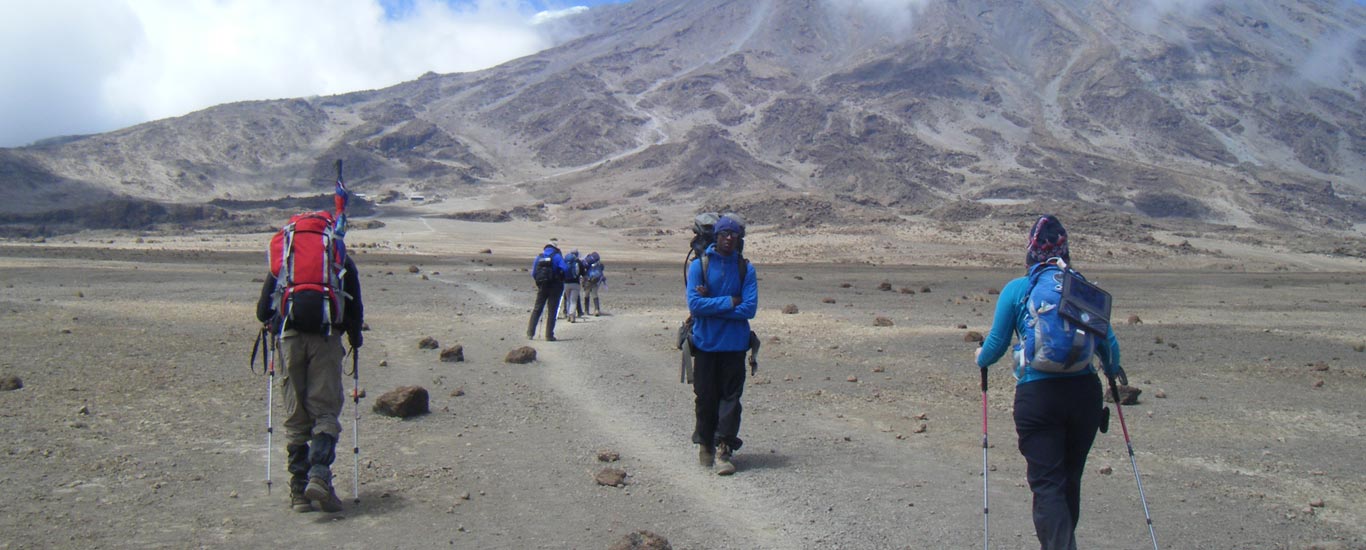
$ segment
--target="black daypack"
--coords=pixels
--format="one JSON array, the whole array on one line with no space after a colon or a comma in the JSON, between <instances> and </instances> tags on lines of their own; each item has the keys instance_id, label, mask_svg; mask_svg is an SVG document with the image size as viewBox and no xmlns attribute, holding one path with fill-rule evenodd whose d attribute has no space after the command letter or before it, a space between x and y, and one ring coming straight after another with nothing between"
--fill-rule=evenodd
<instances>
[{"instance_id":1,"label":"black daypack","mask_svg":"<svg viewBox=\"0 0 1366 550\"><path fill-rule=\"evenodd\" d=\"M553 260L553 254L548 254L544 252L538 257L533 268L532 276L538 286L544 285L553 282L558 278ZM558 251L552 247L553 250Z\"/></svg>"}]
</instances>

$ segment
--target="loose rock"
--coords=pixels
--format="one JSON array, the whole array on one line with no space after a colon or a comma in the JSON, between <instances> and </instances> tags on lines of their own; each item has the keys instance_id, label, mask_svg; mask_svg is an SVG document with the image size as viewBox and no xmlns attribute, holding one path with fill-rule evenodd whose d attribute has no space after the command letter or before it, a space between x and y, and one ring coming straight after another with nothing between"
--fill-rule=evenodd
<instances>
[{"instance_id":1,"label":"loose rock","mask_svg":"<svg viewBox=\"0 0 1366 550\"><path fill-rule=\"evenodd\" d=\"M984 337L981 332L973 331L967 331L964 336L964 342L984 342Z\"/></svg>"},{"instance_id":2,"label":"loose rock","mask_svg":"<svg viewBox=\"0 0 1366 550\"><path fill-rule=\"evenodd\" d=\"M418 344L418 349L439 349L440 346L437 340L429 336L427 336L420 340Z\"/></svg>"},{"instance_id":3,"label":"loose rock","mask_svg":"<svg viewBox=\"0 0 1366 550\"><path fill-rule=\"evenodd\" d=\"M457 344L441 351L440 356L440 361L445 362L464 362L463 345Z\"/></svg>"},{"instance_id":4,"label":"loose rock","mask_svg":"<svg viewBox=\"0 0 1366 550\"><path fill-rule=\"evenodd\" d=\"M625 479L628 474L623 470L615 468L605 468L594 475L594 480L600 485L616 487L621 487L626 485Z\"/></svg>"},{"instance_id":5,"label":"loose rock","mask_svg":"<svg viewBox=\"0 0 1366 550\"><path fill-rule=\"evenodd\" d=\"M1138 403L1138 398L1142 391L1140 388L1126 385L1118 385L1117 389L1119 393L1121 405L1133 405ZM1106 392L1105 397L1107 402L1114 402L1113 396L1110 392Z\"/></svg>"},{"instance_id":6,"label":"loose rock","mask_svg":"<svg viewBox=\"0 0 1366 550\"><path fill-rule=\"evenodd\" d=\"M528 346L524 346L508 352L504 362L516 364L525 364L530 363L536 360L536 350Z\"/></svg>"},{"instance_id":7,"label":"loose rock","mask_svg":"<svg viewBox=\"0 0 1366 550\"><path fill-rule=\"evenodd\" d=\"M795 314L799 312L798 307L794 304L786 304L782 309L782 313L787 314Z\"/></svg>"},{"instance_id":8,"label":"loose rock","mask_svg":"<svg viewBox=\"0 0 1366 550\"><path fill-rule=\"evenodd\" d=\"M620 459L620 455L617 451L606 449L598 451L597 455L597 459L602 462L614 462Z\"/></svg>"},{"instance_id":9,"label":"loose rock","mask_svg":"<svg viewBox=\"0 0 1366 550\"><path fill-rule=\"evenodd\" d=\"M610 546L608 550L672 550L670 543L663 537L649 531L641 530L626 535Z\"/></svg>"},{"instance_id":10,"label":"loose rock","mask_svg":"<svg viewBox=\"0 0 1366 550\"><path fill-rule=\"evenodd\" d=\"M18 376L6 376L1 378L0 379L0 391L10 391L19 389L23 387L23 382Z\"/></svg>"},{"instance_id":11,"label":"loose rock","mask_svg":"<svg viewBox=\"0 0 1366 550\"><path fill-rule=\"evenodd\" d=\"M886 317L877 317L874 321L874 326L883 327L890 327L895 325L892 320Z\"/></svg>"},{"instance_id":12,"label":"loose rock","mask_svg":"<svg viewBox=\"0 0 1366 550\"><path fill-rule=\"evenodd\" d=\"M401 386L380 396L373 407L374 412L391 417L406 418L429 413L429 394L425 388L418 386Z\"/></svg>"},{"instance_id":13,"label":"loose rock","mask_svg":"<svg viewBox=\"0 0 1366 550\"><path fill-rule=\"evenodd\" d=\"M1134 314L1128 317L1127 322L1130 325L1139 325L1143 323L1141 319L1138 315Z\"/></svg>"}]
</instances>

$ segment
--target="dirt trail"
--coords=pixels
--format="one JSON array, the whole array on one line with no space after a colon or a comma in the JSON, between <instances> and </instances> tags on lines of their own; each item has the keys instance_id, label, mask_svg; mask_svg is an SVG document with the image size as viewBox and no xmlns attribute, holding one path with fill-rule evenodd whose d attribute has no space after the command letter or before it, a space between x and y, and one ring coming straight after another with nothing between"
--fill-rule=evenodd
<instances>
[{"instance_id":1,"label":"dirt trail","mask_svg":"<svg viewBox=\"0 0 1366 550\"><path fill-rule=\"evenodd\" d=\"M274 495L264 493L265 378L246 369L263 266L260 253L89 247L0 246L1 375L20 376L25 387L0 394L0 548L106 547L139 548L319 546L341 548L605 548L626 533L648 528L681 548L963 548L981 544L980 395L963 332L988 328L992 294L1014 272L969 268L759 264L761 369L747 387L738 474L722 479L695 465L689 388L678 382L674 332L684 313L676 263L609 258L611 286L603 296L604 316L558 325L559 342L526 341L531 243L525 253L413 254L359 249L369 326L361 356L360 502L338 515L288 511L282 434L272 448ZM1131 270L1093 270L1115 296L1119 315L1144 321L1117 327L1130 377L1146 391L1140 404L1125 409L1163 547L1246 548L1366 547L1360 444L1366 377L1359 272L1318 273ZM1098 439L1086 472L1079 542L1089 548L1139 548L1148 540L1122 440L1114 430ZM997 368L990 393L992 548L1035 548L1022 462L1014 446L1009 375ZM408 421L382 417L369 409L378 395L400 385L421 385L430 391L432 413ZM347 403L336 471L339 492L351 496L353 408ZM465 347L465 363L444 363L416 342L426 336ZM606 465L630 472L625 488L598 487L591 476ZM541 358L530 366L503 363L507 350L535 346ZM598 462L601 448L621 452L619 463ZM884 280L915 293L878 291ZM893 327L874 327L874 315L894 319ZM800 314L780 313L786 303L800 305Z\"/></svg>"}]
</instances>

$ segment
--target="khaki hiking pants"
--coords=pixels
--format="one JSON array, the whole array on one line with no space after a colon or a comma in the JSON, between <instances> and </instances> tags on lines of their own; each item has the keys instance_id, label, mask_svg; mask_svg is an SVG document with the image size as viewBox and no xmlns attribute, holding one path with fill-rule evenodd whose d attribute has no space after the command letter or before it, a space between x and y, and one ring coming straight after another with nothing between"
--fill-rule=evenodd
<instances>
[{"instance_id":1,"label":"khaki hiking pants","mask_svg":"<svg viewBox=\"0 0 1366 550\"><path fill-rule=\"evenodd\" d=\"M339 417L344 404L344 392L342 384L344 349L343 344L344 332L336 330L330 335L301 333L287 330L281 341L281 358L284 364L282 385L285 409L284 426L288 445L307 444L315 433L325 433L338 440L341 429Z\"/></svg>"},{"instance_id":2,"label":"khaki hiking pants","mask_svg":"<svg viewBox=\"0 0 1366 550\"><path fill-rule=\"evenodd\" d=\"M582 286L585 313L588 309L588 304L591 299L596 304L599 298L599 283L590 281L585 279L585 281Z\"/></svg>"}]
</instances>

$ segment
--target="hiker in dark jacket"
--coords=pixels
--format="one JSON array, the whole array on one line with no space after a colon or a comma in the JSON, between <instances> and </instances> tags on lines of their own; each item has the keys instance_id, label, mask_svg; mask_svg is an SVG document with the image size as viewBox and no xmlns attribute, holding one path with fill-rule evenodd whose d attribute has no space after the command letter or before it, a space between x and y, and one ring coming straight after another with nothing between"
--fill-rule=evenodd
<instances>
[{"instance_id":1,"label":"hiker in dark jacket","mask_svg":"<svg viewBox=\"0 0 1366 550\"><path fill-rule=\"evenodd\" d=\"M284 322L276 308L277 277L268 273L258 301L257 318L271 328L271 333L280 335L279 346L285 413L284 425L291 493L291 508L298 512L312 511L311 500L325 512L340 512L343 505L333 489L331 465L335 459L335 447L342 429L339 419L344 403L342 379L345 353L342 340L343 332L353 349L361 347L364 313L357 267L348 255L343 265L344 324L329 327L300 325Z\"/></svg>"},{"instance_id":2,"label":"hiker in dark jacket","mask_svg":"<svg viewBox=\"0 0 1366 550\"><path fill-rule=\"evenodd\" d=\"M1094 369L1090 364L1078 372L1064 373L1041 372L1024 364L1022 352L1017 351L1015 375L1017 379L1014 413L1019 449L1027 462L1027 477L1033 496L1033 521L1042 549L1076 550L1075 529L1080 519L1080 485L1086 460L1103 418L1102 388ZM991 329L976 357L978 367L985 369L1000 359L1010 347L1012 334L1024 337L1025 331L1033 330L1027 306L1030 279L1028 275L1010 281L999 294ZM1030 231L1025 262L1031 275L1050 263L1070 262L1066 231L1056 217L1048 215L1039 218ZM1098 341L1095 351L1107 373L1127 383L1120 361L1120 348L1111 330L1104 341Z\"/></svg>"},{"instance_id":3,"label":"hiker in dark jacket","mask_svg":"<svg viewBox=\"0 0 1366 550\"><path fill-rule=\"evenodd\" d=\"M559 305L564 288L564 279L566 271L564 260L559 249L553 242L547 244L533 262L531 273L537 288L536 301L528 324L527 335L528 339L534 338L537 325L544 309L546 315L545 334L546 341L555 341L554 331Z\"/></svg>"},{"instance_id":4,"label":"hiker in dark jacket","mask_svg":"<svg viewBox=\"0 0 1366 550\"><path fill-rule=\"evenodd\" d=\"M715 466L717 475L729 475L735 472L732 456L744 443L738 436L741 420L741 398L746 378L745 353L750 347L750 321L757 312L758 290L755 268L741 257L739 250L744 228L735 218L724 216L713 226L717 241L706 249L707 263L705 281L702 258L692 261L688 268L686 299L693 320L691 343L694 351L695 430L691 439L699 446L699 462L706 467Z\"/></svg>"}]
</instances>

